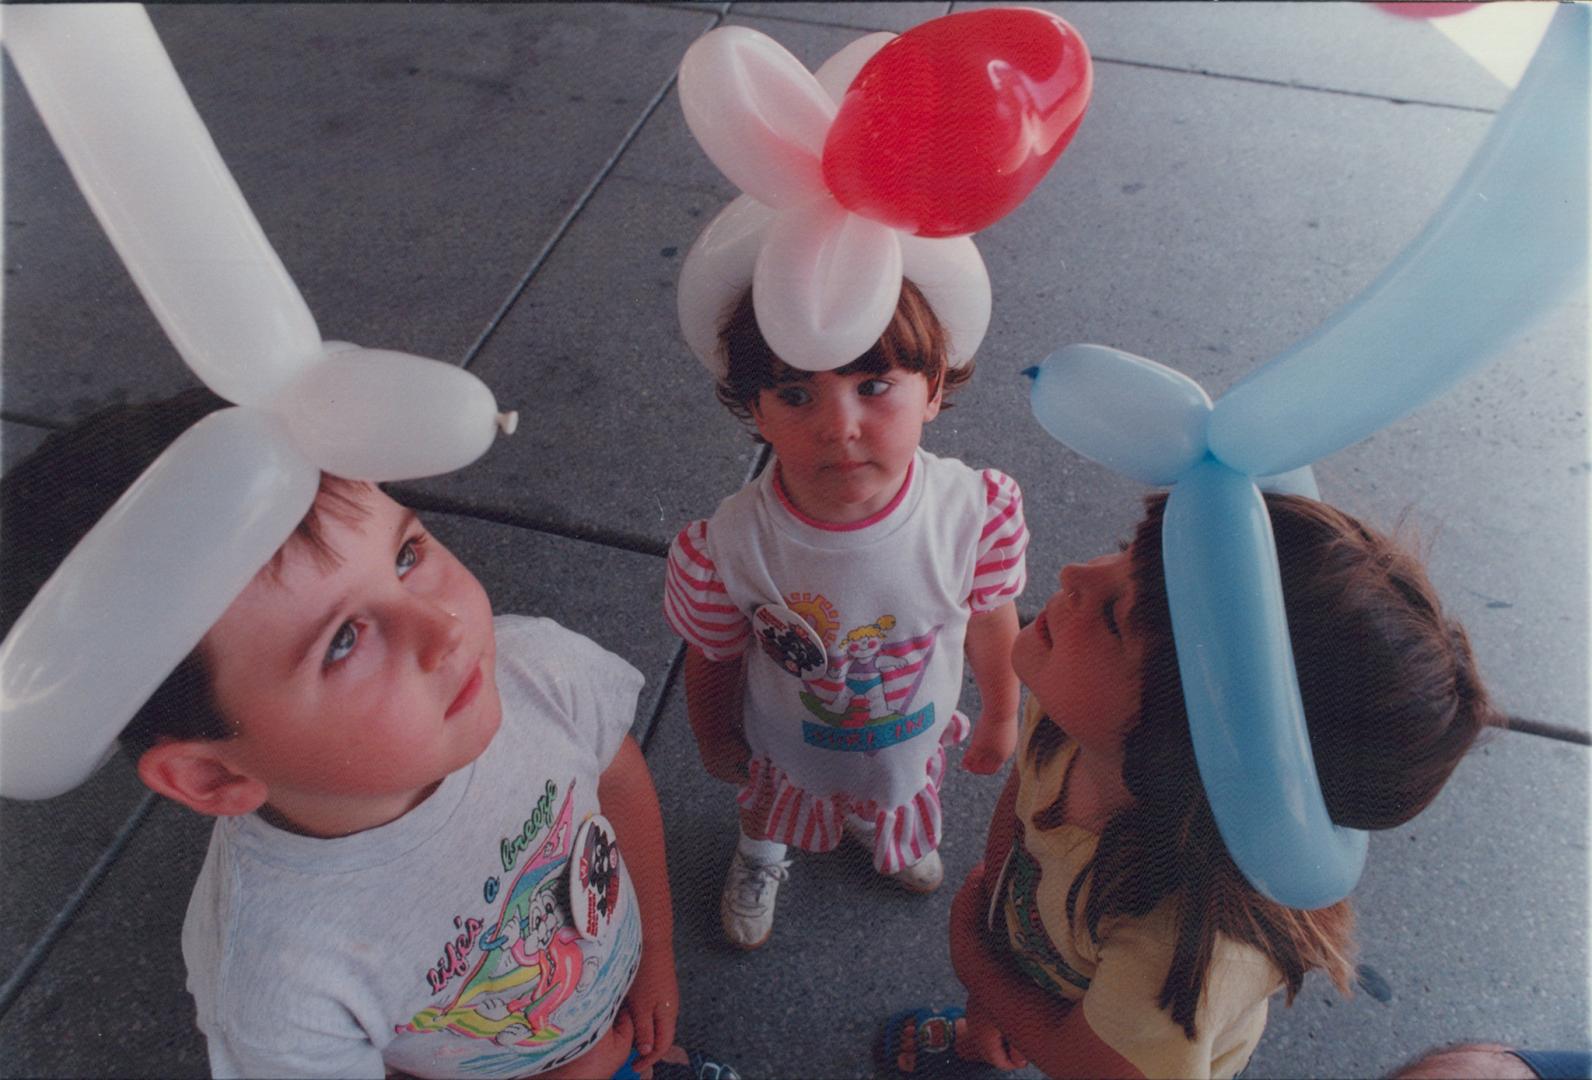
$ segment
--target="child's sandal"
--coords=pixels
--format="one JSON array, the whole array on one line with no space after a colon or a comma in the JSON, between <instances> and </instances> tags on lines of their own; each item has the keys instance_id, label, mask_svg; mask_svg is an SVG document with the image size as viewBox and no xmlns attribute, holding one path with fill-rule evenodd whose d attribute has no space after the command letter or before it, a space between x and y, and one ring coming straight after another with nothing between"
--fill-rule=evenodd
<instances>
[{"instance_id":1,"label":"child's sandal","mask_svg":"<svg viewBox=\"0 0 1592 1080\"><path fill-rule=\"evenodd\" d=\"M966 1064L955 1053L957 1022L966 1015L961 1007L952 1006L939 1009L926 1007L901 1011L892 1015L883 1023L879 1065L887 1075L931 1076ZM913 1066L909 1069L902 1068L900 1058L904 1044L903 1029L908 1022L913 1023Z\"/></svg>"}]
</instances>

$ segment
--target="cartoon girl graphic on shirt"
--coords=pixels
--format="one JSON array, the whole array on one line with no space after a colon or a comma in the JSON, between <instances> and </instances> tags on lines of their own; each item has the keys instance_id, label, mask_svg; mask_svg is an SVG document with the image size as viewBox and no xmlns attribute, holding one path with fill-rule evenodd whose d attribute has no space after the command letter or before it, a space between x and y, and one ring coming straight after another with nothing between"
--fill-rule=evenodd
<instances>
[{"instance_id":1,"label":"cartoon girl graphic on shirt","mask_svg":"<svg viewBox=\"0 0 1592 1080\"><path fill-rule=\"evenodd\" d=\"M831 702L835 712L847 715L846 726L858 726L889 716L892 710L886 699L884 681L885 673L904 665L906 660L882 652L887 634L897 623L892 615L883 615L873 623L852 629L840 642L829 663L826 680L840 683Z\"/></svg>"}]
</instances>

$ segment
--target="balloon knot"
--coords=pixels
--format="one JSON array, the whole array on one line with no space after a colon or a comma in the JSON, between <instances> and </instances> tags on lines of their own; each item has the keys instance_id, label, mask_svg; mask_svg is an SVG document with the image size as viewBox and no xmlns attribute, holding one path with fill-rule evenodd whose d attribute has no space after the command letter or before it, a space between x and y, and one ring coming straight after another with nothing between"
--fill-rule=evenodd
<instances>
[{"instance_id":1,"label":"balloon knot","mask_svg":"<svg viewBox=\"0 0 1592 1080\"><path fill-rule=\"evenodd\" d=\"M1036 365L1025 369L1020 373L1031 380L1037 380L1040 373L1040 368Z\"/></svg>"},{"instance_id":2,"label":"balloon knot","mask_svg":"<svg viewBox=\"0 0 1592 1080\"><path fill-rule=\"evenodd\" d=\"M517 428L519 416L517 410L497 414L496 424L503 435L513 435Z\"/></svg>"}]
</instances>

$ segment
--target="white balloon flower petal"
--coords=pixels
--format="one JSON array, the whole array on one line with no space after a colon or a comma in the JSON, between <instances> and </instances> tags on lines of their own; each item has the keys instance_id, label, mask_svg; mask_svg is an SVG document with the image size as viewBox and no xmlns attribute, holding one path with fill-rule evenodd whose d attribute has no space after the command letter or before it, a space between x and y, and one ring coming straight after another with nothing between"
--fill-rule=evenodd
<instances>
[{"instance_id":1,"label":"white balloon flower petal","mask_svg":"<svg viewBox=\"0 0 1592 1080\"><path fill-rule=\"evenodd\" d=\"M738 187L770 206L783 207L807 202L825 191L820 168L824 141L837 109L833 100L795 57L767 36L742 27L725 27L699 38L687 52L680 67L679 96L688 126L713 163Z\"/></svg>"},{"instance_id":2,"label":"white balloon flower petal","mask_svg":"<svg viewBox=\"0 0 1592 1080\"><path fill-rule=\"evenodd\" d=\"M901 285L901 252L897 231L848 212L828 199L781 214L769 229L753 273L753 299L758 325L773 352L790 366L811 371L832 370L851 362L872 347L887 327L898 302Z\"/></svg>"},{"instance_id":3,"label":"white balloon flower petal","mask_svg":"<svg viewBox=\"0 0 1592 1080\"><path fill-rule=\"evenodd\" d=\"M723 26L692 44L680 68L679 92L687 124L713 163L745 193L716 217L693 246L682 266L678 304L683 333L692 351L718 379L725 376L720 336L722 322L747 287L753 287L758 329L780 360L806 370L831 370L845 365L871 347L886 327L899 299L903 271L922 291L948 335L948 362L958 366L973 357L988 327L991 302L988 273L970 238L929 241L849 213L830 197L821 172L822 151L838 106L865 64L896 35L879 32L859 38L830 57L814 76L776 42L748 28Z\"/></svg>"}]
</instances>

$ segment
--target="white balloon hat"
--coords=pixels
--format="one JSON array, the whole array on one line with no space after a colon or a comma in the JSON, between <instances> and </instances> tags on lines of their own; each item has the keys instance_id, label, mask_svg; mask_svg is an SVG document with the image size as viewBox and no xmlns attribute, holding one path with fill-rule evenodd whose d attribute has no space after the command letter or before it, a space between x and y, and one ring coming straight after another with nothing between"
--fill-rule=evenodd
<instances>
[{"instance_id":1,"label":"white balloon hat","mask_svg":"<svg viewBox=\"0 0 1592 1080\"><path fill-rule=\"evenodd\" d=\"M416 356L321 340L314 319L252 214L179 80L143 8L136 5L10 5L2 12L4 42L36 107L94 212L177 351L204 383L237 406L211 414L177 439L103 516L40 590L0 646L0 796L46 799L77 786L111 754L116 735L289 536L314 501L321 471L376 482L433 475L459 469L485 452L498 430L512 432L516 414L500 415L490 390L461 368Z\"/></svg>"},{"instance_id":2,"label":"white balloon hat","mask_svg":"<svg viewBox=\"0 0 1592 1080\"><path fill-rule=\"evenodd\" d=\"M745 27L722 27L699 38L685 54L679 73L679 94L688 127L713 163L746 194L734 200L704 229L684 260L678 291L679 318L688 346L717 379L725 376L725 360L718 341L722 320L750 284L758 326L773 352L792 367L816 371L842 367L867 351L885 330L896 308L903 276L916 284L948 334L948 364L960 367L973 357L989 325L992 293L986 267L969 236L925 239L848 211L831 197L822 176L821 160L826 136L848 87L868 60L896 35L875 32L849 44L813 73L771 38Z\"/></svg>"},{"instance_id":3,"label":"white balloon hat","mask_svg":"<svg viewBox=\"0 0 1592 1080\"><path fill-rule=\"evenodd\" d=\"M1559 5L1526 74L1496 118L1468 168L1426 227L1377 279L1312 334L1242 380L1215 402L1192 379L1156 362L1098 345L1068 345L1030 371L1032 411L1049 433L1079 453L1150 485L1171 485L1163 522L1163 560L1174 639L1198 768L1221 836L1240 871L1264 894L1291 908L1320 908L1344 898L1359 879L1368 845L1363 831L1335 825L1326 809L1304 716L1284 609L1278 555L1261 488L1315 496L1310 463L1361 440L1441 394L1480 367L1538 316L1585 286L1588 251L1588 157L1592 8L1584 4Z\"/></svg>"}]
</instances>

